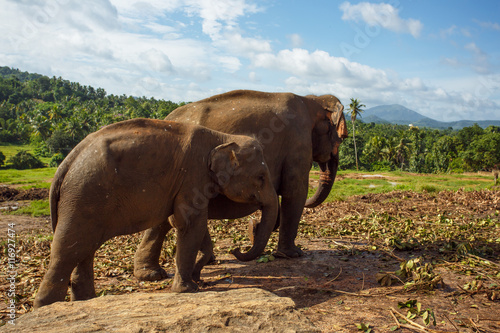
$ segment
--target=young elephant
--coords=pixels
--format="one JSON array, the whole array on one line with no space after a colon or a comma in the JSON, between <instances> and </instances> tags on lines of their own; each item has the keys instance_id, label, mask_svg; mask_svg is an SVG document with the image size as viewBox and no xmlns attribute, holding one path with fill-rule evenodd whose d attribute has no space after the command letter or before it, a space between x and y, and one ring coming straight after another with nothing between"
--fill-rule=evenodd
<instances>
[{"instance_id":1,"label":"young elephant","mask_svg":"<svg viewBox=\"0 0 500 333\"><path fill-rule=\"evenodd\" d=\"M236 202L251 204L262 210L262 217L253 246L247 253L240 253L238 249L233 253L239 260L253 260L264 250L275 223L278 212L278 198L271 183L269 171L264 161L262 149L258 141L250 137L220 133L200 126L160 120L136 119L110 125L88 136L65 159L56 172L50 192L51 216L54 235L51 250L50 264L34 301L34 306L38 307L64 300L70 281L73 301L95 297L93 274L94 253L105 241L115 236L135 233L165 222L173 214L177 231L176 270L172 290L178 292L188 292L197 290L197 285L193 280L199 279L201 268L207 263L212 253L212 246L207 227L207 208L209 200L221 193ZM195 263L199 249L204 255Z\"/></svg>"}]
</instances>

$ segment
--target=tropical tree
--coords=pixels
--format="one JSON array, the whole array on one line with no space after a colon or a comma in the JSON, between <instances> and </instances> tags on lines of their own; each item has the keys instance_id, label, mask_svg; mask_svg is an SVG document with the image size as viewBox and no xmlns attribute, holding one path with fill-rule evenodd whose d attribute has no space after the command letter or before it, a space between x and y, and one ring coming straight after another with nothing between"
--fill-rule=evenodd
<instances>
[{"instance_id":1,"label":"tropical tree","mask_svg":"<svg viewBox=\"0 0 500 333\"><path fill-rule=\"evenodd\" d=\"M399 162L401 170L403 170L404 165L407 159L410 154L409 140L403 137L401 137L395 148L396 152L396 161Z\"/></svg>"},{"instance_id":2,"label":"tropical tree","mask_svg":"<svg viewBox=\"0 0 500 333\"><path fill-rule=\"evenodd\" d=\"M358 99L351 98L351 102L349 106L349 112L351 116L351 120L353 128L353 140L355 152L356 169L359 170L358 159L356 143L355 136L355 122L358 116L361 117L361 114L364 110L361 109L367 106L363 104L362 105Z\"/></svg>"},{"instance_id":3,"label":"tropical tree","mask_svg":"<svg viewBox=\"0 0 500 333\"><path fill-rule=\"evenodd\" d=\"M381 136L375 135L370 137L366 143L363 151L361 161L362 163L373 164L382 161L383 150L387 144L387 140Z\"/></svg>"}]
</instances>

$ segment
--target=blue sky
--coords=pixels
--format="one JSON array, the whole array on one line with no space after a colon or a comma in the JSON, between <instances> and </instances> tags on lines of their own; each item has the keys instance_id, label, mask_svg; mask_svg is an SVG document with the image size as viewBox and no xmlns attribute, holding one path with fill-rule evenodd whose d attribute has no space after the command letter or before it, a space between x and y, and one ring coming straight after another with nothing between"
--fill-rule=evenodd
<instances>
[{"instance_id":1,"label":"blue sky","mask_svg":"<svg viewBox=\"0 0 500 333\"><path fill-rule=\"evenodd\" d=\"M159 0L147 1L125 0L0 0L0 65L51 76L58 76L87 85L104 88L108 93L152 97L175 101L193 101L234 89L252 89L264 91L289 91L301 95L335 94L346 106L352 97L360 99L368 108L383 104L401 104L431 118L443 121L466 119L500 119L500 1L439 0L342 1L322 0Z\"/></svg>"}]
</instances>

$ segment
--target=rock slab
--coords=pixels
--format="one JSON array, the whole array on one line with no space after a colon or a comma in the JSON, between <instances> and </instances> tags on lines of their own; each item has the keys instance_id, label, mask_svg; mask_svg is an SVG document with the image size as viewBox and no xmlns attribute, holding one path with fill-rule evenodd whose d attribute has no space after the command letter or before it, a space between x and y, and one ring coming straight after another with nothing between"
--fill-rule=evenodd
<instances>
[{"instance_id":1,"label":"rock slab","mask_svg":"<svg viewBox=\"0 0 500 333\"><path fill-rule=\"evenodd\" d=\"M154 332L299 332L321 332L295 309L295 303L290 298L277 296L270 292L255 288L243 288L220 292L202 292L191 294L159 293L137 293L125 295L111 295L78 302L59 302L46 306L24 315L17 319L15 325L6 325L2 328L9 332L135 332L139 333Z\"/></svg>"}]
</instances>

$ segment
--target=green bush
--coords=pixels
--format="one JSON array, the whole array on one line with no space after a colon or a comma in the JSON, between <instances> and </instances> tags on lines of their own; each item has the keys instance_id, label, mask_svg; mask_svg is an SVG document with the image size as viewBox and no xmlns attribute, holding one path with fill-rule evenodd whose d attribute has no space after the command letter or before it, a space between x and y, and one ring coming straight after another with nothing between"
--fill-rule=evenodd
<instances>
[{"instance_id":1,"label":"green bush","mask_svg":"<svg viewBox=\"0 0 500 333\"><path fill-rule=\"evenodd\" d=\"M46 145L50 152L55 154L56 153L61 153L65 156L68 155L71 150L77 145L79 141L72 136L66 132L62 130L55 130L49 139L46 140Z\"/></svg>"},{"instance_id":2,"label":"green bush","mask_svg":"<svg viewBox=\"0 0 500 333\"><path fill-rule=\"evenodd\" d=\"M52 167L57 167L61 164L65 157L64 156L62 153L58 153L54 155L53 155L50 162L49 166Z\"/></svg>"},{"instance_id":3,"label":"green bush","mask_svg":"<svg viewBox=\"0 0 500 333\"><path fill-rule=\"evenodd\" d=\"M392 171L392 166L390 162L386 161L379 161L381 162L376 162L371 165L371 171L385 171L387 172Z\"/></svg>"},{"instance_id":4,"label":"green bush","mask_svg":"<svg viewBox=\"0 0 500 333\"><path fill-rule=\"evenodd\" d=\"M10 167L16 169L22 170L27 169L31 169L42 168L46 166L42 161L25 150L18 151L18 153L7 160L7 163L11 163Z\"/></svg>"},{"instance_id":5,"label":"green bush","mask_svg":"<svg viewBox=\"0 0 500 333\"><path fill-rule=\"evenodd\" d=\"M5 156L1 151L0 154L0 167L3 166L4 162L6 157Z\"/></svg>"}]
</instances>

